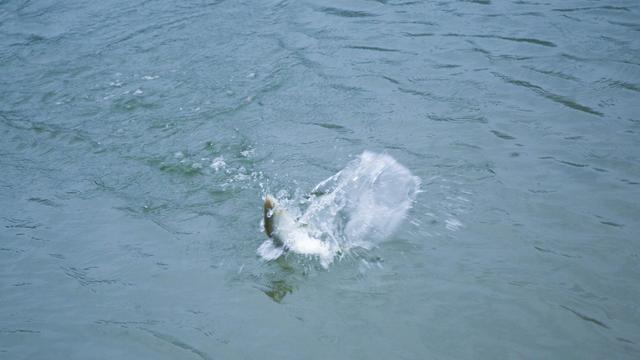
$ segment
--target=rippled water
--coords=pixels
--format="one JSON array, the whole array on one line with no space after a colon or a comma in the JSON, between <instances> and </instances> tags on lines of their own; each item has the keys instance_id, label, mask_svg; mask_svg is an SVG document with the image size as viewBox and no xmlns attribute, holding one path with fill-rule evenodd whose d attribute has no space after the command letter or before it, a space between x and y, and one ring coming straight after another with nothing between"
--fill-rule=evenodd
<instances>
[{"instance_id":1,"label":"rippled water","mask_svg":"<svg viewBox=\"0 0 640 360\"><path fill-rule=\"evenodd\" d=\"M0 2L0 358L13 359L221 359L287 358L295 359L640 358L640 29L640 4L636 1L315 1L98 1L15 1ZM365 151L387 152L421 179L422 190L400 229L372 250L356 249L324 270L315 259L293 256L266 263L255 252L265 238L260 228L261 197L268 192L283 198L299 198Z\"/></svg>"}]
</instances>

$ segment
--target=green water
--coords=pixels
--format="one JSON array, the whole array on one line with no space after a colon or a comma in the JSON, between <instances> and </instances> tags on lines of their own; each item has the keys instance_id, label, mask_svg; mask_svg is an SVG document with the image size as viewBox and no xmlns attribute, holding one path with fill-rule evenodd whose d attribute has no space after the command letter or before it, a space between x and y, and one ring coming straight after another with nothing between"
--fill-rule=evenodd
<instances>
[{"instance_id":1,"label":"green water","mask_svg":"<svg viewBox=\"0 0 640 360\"><path fill-rule=\"evenodd\" d=\"M0 2L0 359L635 359L640 357L640 6L637 1L317 1L8 1ZM293 254L268 263L255 252L266 237L260 227L262 197L268 192L283 198L303 198L318 183L342 169L364 151L389 154L421 179L421 191L399 229L371 250L356 248L324 269L316 259Z\"/></svg>"}]
</instances>

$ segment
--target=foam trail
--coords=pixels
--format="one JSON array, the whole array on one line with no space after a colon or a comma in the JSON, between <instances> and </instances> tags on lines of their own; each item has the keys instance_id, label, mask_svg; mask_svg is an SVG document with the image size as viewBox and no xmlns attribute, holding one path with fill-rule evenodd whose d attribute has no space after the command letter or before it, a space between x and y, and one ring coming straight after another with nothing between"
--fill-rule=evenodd
<instances>
[{"instance_id":1,"label":"foam trail","mask_svg":"<svg viewBox=\"0 0 640 360\"><path fill-rule=\"evenodd\" d=\"M296 221L290 214L300 213L299 210L280 204L282 211L278 213L279 233L289 251L306 255L318 256L323 267L328 267L336 255L345 252L354 247L370 248L393 233L401 223L419 191L420 181L418 177L412 175L409 170L387 154L381 154L365 151L338 173L319 183L313 190L306 209ZM259 247L258 252L265 260L275 259L283 253L283 249L273 245L272 240L268 240Z\"/></svg>"}]
</instances>

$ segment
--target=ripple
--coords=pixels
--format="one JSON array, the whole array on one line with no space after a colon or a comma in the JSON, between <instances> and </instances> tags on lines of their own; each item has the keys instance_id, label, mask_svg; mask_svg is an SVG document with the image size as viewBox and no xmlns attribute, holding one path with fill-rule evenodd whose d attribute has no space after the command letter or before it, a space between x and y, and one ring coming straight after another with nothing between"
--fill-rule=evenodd
<instances>
[{"instance_id":1,"label":"ripple","mask_svg":"<svg viewBox=\"0 0 640 360\"><path fill-rule=\"evenodd\" d=\"M525 38L494 35L476 34L470 35L454 33L448 33L440 35L447 37L458 37L479 38L496 39L509 41L516 42L527 43L549 47L557 47L557 45L550 41L533 38Z\"/></svg>"},{"instance_id":2,"label":"ripple","mask_svg":"<svg viewBox=\"0 0 640 360\"><path fill-rule=\"evenodd\" d=\"M501 79L507 83L522 87L533 91L539 95L560 104L570 108L576 110L598 116L603 116L603 113L595 110L590 107L580 104L562 95L556 94L546 90L543 88L523 80L515 79L500 73L492 72L493 75Z\"/></svg>"},{"instance_id":3,"label":"ripple","mask_svg":"<svg viewBox=\"0 0 640 360\"><path fill-rule=\"evenodd\" d=\"M609 329L610 329L610 327L601 321L587 315L581 313L573 309L563 305L560 305L562 308L569 311L578 317L583 320L597 325L604 328Z\"/></svg>"},{"instance_id":4,"label":"ripple","mask_svg":"<svg viewBox=\"0 0 640 360\"><path fill-rule=\"evenodd\" d=\"M579 81L579 79L571 75L566 74L560 71L539 69L535 67L531 66L525 66L525 68L540 73L551 76L566 80L573 81Z\"/></svg>"},{"instance_id":5,"label":"ripple","mask_svg":"<svg viewBox=\"0 0 640 360\"><path fill-rule=\"evenodd\" d=\"M561 253L548 249L538 246L534 246L534 250L535 249L540 252L545 253L547 253L564 257L569 258L579 258L579 256L577 256Z\"/></svg>"},{"instance_id":6,"label":"ripple","mask_svg":"<svg viewBox=\"0 0 640 360\"><path fill-rule=\"evenodd\" d=\"M404 32L403 35L409 37L429 37L437 35L438 34L432 33L426 33L428 32L420 33L414 33Z\"/></svg>"},{"instance_id":7,"label":"ripple","mask_svg":"<svg viewBox=\"0 0 640 360\"><path fill-rule=\"evenodd\" d=\"M622 227L625 226L611 221L600 221L600 223L606 225L614 227Z\"/></svg>"},{"instance_id":8,"label":"ripple","mask_svg":"<svg viewBox=\"0 0 640 360\"><path fill-rule=\"evenodd\" d=\"M349 129L343 126L337 124L329 123L310 123L313 125L321 127L326 129L335 130L336 132L343 133L349 133L353 132Z\"/></svg>"},{"instance_id":9,"label":"ripple","mask_svg":"<svg viewBox=\"0 0 640 360\"><path fill-rule=\"evenodd\" d=\"M89 276L88 272L96 267L89 267L80 269L75 267L69 267L61 266L61 268L67 276L78 281L82 286L105 285L118 284L125 285L129 285L131 284L124 283L117 279L99 279Z\"/></svg>"},{"instance_id":10,"label":"ripple","mask_svg":"<svg viewBox=\"0 0 640 360\"><path fill-rule=\"evenodd\" d=\"M317 10L326 14L341 17L353 18L372 17L378 16L378 15L371 13L363 11L351 10L344 9L332 7L322 7L317 9Z\"/></svg>"},{"instance_id":11,"label":"ripple","mask_svg":"<svg viewBox=\"0 0 640 360\"><path fill-rule=\"evenodd\" d=\"M632 91L636 92L640 92L640 85L619 80L607 80L608 85L613 88L618 88Z\"/></svg>"},{"instance_id":12,"label":"ripple","mask_svg":"<svg viewBox=\"0 0 640 360\"><path fill-rule=\"evenodd\" d=\"M350 45L349 46L345 46L345 48L363 50L375 51L382 52L403 52L400 50L396 49L370 46Z\"/></svg>"},{"instance_id":13,"label":"ripple","mask_svg":"<svg viewBox=\"0 0 640 360\"><path fill-rule=\"evenodd\" d=\"M617 25L632 29L634 31L640 31L640 24L636 23L625 22L619 21L612 21L610 20L607 22L613 25Z\"/></svg>"},{"instance_id":14,"label":"ripple","mask_svg":"<svg viewBox=\"0 0 640 360\"><path fill-rule=\"evenodd\" d=\"M45 198L33 197L31 198L30 198L27 200L34 202L47 206L52 207L60 207L60 205L53 201Z\"/></svg>"},{"instance_id":15,"label":"ripple","mask_svg":"<svg viewBox=\"0 0 640 360\"><path fill-rule=\"evenodd\" d=\"M574 162L562 160L556 160L559 162L563 164L565 164L574 167L583 168L589 166L586 164L576 163Z\"/></svg>"},{"instance_id":16,"label":"ripple","mask_svg":"<svg viewBox=\"0 0 640 360\"><path fill-rule=\"evenodd\" d=\"M474 3L484 5L489 5L491 4L491 0L462 0L463 2Z\"/></svg>"},{"instance_id":17,"label":"ripple","mask_svg":"<svg viewBox=\"0 0 640 360\"><path fill-rule=\"evenodd\" d=\"M623 7L606 5L604 6L589 7L569 8L558 8L552 9L552 11L561 12L573 12L580 11L601 10L608 10L621 11L628 12L632 11L627 7Z\"/></svg>"},{"instance_id":18,"label":"ripple","mask_svg":"<svg viewBox=\"0 0 640 360\"><path fill-rule=\"evenodd\" d=\"M495 130L491 130L491 134L492 133L499 138L506 140L513 140L516 138L508 134Z\"/></svg>"}]
</instances>

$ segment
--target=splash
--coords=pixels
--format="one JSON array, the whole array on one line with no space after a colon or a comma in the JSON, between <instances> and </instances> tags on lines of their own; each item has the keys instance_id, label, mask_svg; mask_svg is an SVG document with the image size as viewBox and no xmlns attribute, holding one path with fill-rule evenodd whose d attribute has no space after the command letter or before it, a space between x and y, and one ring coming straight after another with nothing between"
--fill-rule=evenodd
<instances>
[{"instance_id":1,"label":"splash","mask_svg":"<svg viewBox=\"0 0 640 360\"><path fill-rule=\"evenodd\" d=\"M402 222L411 206L420 188L420 179L412 175L410 171L387 154L380 154L366 151L336 174L318 184L312 191L307 200L302 202L306 209L300 209L292 202L284 199L278 200L274 217L279 238L285 246L278 246L270 239L264 242L258 249L258 254L266 260L272 260L282 255L285 248L291 252L318 257L322 266L327 268L336 256L343 254L355 247L371 248L392 234Z\"/></svg>"}]
</instances>

